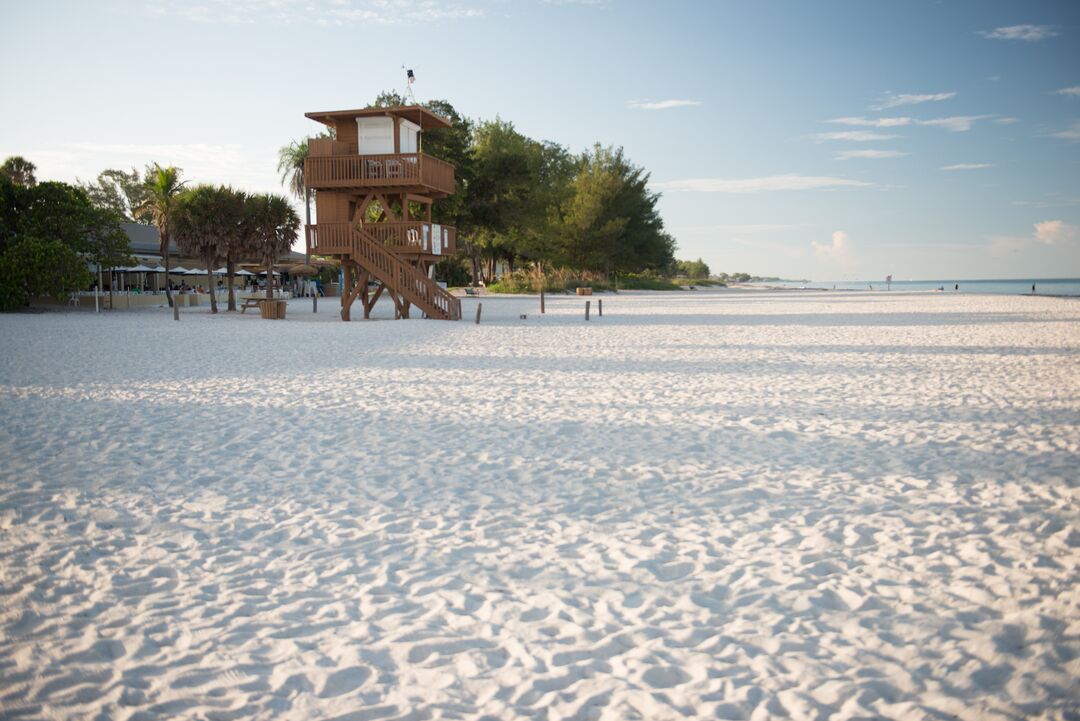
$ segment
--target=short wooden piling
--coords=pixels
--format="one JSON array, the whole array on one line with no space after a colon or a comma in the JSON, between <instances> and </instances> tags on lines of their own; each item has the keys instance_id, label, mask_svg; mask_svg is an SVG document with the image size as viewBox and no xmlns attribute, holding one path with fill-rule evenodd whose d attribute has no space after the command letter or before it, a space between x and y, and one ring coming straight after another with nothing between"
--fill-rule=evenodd
<instances>
[{"instance_id":1,"label":"short wooden piling","mask_svg":"<svg viewBox=\"0 0 1080 721\"><path fill-rule=\"evenodd\" d=\"M312 297L313 301L313 313L317 313L317 301L318 295L317 290L313 295Z\"/></svg>"},{"instance_id":2,"label":"short wooden piling","mask_svg":"<svg viewBox=\"0 0 1080 721\"><path fill-rule=\"evenodd\" d=\"M179 305L174 300L173 307L173 318L176 322L180 320Z\"/></svg>"},{"instance_id":3,"label":"short wooden piling","mask_svg":"<svg viewBox=\"0 0 1080 721\"><path fill-rule=\"evenodd\" d=\"M601 317L603 316L602 305L602 299L598 299L598 316Z\"/></svg>"},{"instance_id":4,"label":"short wooden piling","mask_svg":"<svg viewBox=\"0 0 1080 721\"><path fill-rule=\"evenodd\" d=\"M590 318L590 309L591 301L586 301L585 310L585 319L587 322Z\"/></svg>"},{"instance_id":5,"label":"short wooden piling","mask_svg":"<svg viewBox=\"0 0 1080 721\"><path fill-rule=\"evenodd\" d=\"M545 314L545 294L543 286L541 286L540 291L540 310L541 314Z\"/></svg>"},{"instance_id":6,"label":"short wooden piling","mask_svg":"<svg viewBox=\"0 0 1080 721\"><path fill-rule=\"evenodd\" d=\"M480 324L482 308L482 303L478 303L476 313L475 323Z\"/></svg>"}]
</instances>

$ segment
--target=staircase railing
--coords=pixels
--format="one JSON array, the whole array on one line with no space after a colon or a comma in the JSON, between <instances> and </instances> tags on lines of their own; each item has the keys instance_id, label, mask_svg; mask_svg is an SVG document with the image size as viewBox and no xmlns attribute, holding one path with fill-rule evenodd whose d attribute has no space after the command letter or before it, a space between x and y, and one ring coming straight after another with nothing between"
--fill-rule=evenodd
<instances>
[{"instance_id":1,"label":"staircase railing","mask_svg":"<svg viewBox=\"0 0 1080 721\"><path fill-rule=\"evenodd\" d=\"M448 292L414 266L400 259L365 231L354 229L352 236L352 258L387 287L395 292L433 318L449 320L461 320L460 300Z\"/></svg>"}]
</instances>

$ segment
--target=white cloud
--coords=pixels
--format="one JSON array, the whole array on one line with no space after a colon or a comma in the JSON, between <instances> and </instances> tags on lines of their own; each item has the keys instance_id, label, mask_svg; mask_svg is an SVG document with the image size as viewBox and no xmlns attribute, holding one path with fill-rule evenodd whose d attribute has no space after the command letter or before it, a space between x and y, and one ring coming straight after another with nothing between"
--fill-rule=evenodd
<instances>
[{"instance_id":1,"label":"white cloud","mask_svg":"<svg viewBox=\"0 0 1080 721\"><path fill-rule=\"evenodd\" d=\"M976 121L993 117L989 115L980 115L976 116L956 116L924 120L906 117L871 118L857 117L842 117L829 120L828 122L852 126L859 126L881 128L901 127L915 125L921 126L942 127L955 132L963 132L969 130ZM1008 121L1015 122L1015 119L1002 119L998 122ZM826 138L830 139L846 139L844 138ZM878 136L882 138L888 136Z\"/></svg>"},{"instance_id":2,"label":"white cloud","mask_svg":"<svg viewBox=\"0 0 1080 721\"><path fill-rule=\"evenodd\" d=\"M847 125L852 126L860 126L881 128L908 126L914 122L911 118L907 117L877 118L872 119L860 117L842 117L829 120L830 123Z\"/></svg>"},{"instance_id":3,"label":"white cloud","mask_svg":"<svg viewBox=\"0 0 1080 721\"><path fill-rule=\"evenodd\" d=\"M903 106L920 104L928 102L937 102L947 100L956 96L958 92L945 92L943 93L919 94L888 94L885 99L876 109L885 109Z\"/></svg>"},{"instance_id":4,"label":"white cloud","mask_svg":"<svg viewBox=\"0 0 1080 721\"><path fill-rule=\"evenodd\" d=\"M841 261L847 261L850 251L850 247L848 243L848 238L846 233L840 230L832 232L831 243L820 243L816 241L811 242L812 247L817 255Z\"/></svg>"},{"instance_id":5,"label":"white cloud","mask_svg":"<svg viewBox=\"0 0 1080 721\"><path fill-rule=\"evenodd\" d=\"M1040 208L1061 207L1072 207L1080 205L1080 196L1076 197L1061 196L1057 194L1050 194L1049 198L1042 200L1020 200L1012 201L1011 205L1022 207Z\"/></svg>"},{"instance_id":6,"label":"white cloud","mask_svg":"<svg viewBox=\"0 0 1080 721\"><path fill-rule=\"evenodd\" d=\"M631 108L647 110L660 110L680 107L695 106L700 105L701 101L682 99L668 99L659 101L630 101L626 104Z\"/></svg>"},{"instance_id":7,"label":"white cloud","mask_svg":"<svg viewBox=\"0 0 1080 721\"><path fill-rule=\"evenodd\" d=\"M704 226L672 226L671 230L680 232L715 233L745 233L750 234L780 232L802 227L796 224L717 224Z\"/></svg>"},{"instance_id":8,"label":"white cloud","mask_svg":"<svg viewBox=\"0 0 1080 721\"><path fill-rule=\"evenodd\" d=\"M982 31L980 34L989 39L1014 40L1033 42L1056 36L1058 34L1052 26L1027 24L1022 24L1011 26L999 27L991 31Z\"/></svg>"},{"instance_id":9,"label":"white cloud","mask_svg":"<svg viewBox=\"0 0 1080 721\"><path fill-rule=\"evenodd\" d=\"M874 187L871 183L844 178L823 176L805 176L794 174L785 174L763 177L739 179L707 178L694 178L661 182L652 184L656 189L677 192L699 192L746 193L778 191L825 190L848 187Z\"/></svg>"},{"instance_id":10,"label":"white cloud","mask_svg":"<svg viewBox=\"0 0 1080 721\"><path fill-rule=\"evenodd\" d=\"M977 116L956 116L926 120L917 121L919 125L927 126L940 127L944 128L952 132L968 132L976 121L986 119L993 116L985 115L979 115Z\"/></svg>"},{"instance_id":11,"label":"white cloud","mask_svg":"<svg viewBox=\"0 0 1080 721\"><path fill-rule=\"evenodd\" d=\"M1054 133L1050 136L1075 141L1080 140L1080 122L1078 122L1073 124L1070 128Z\"/></svg>"},{"instance_id":12,"label":"white cloud","mask_svg":"<svg viewBox=\"0 0 1080 721\"><path fill-rule=\"evenodd\" d=\"M994 167L993 164L987 163L961 163L952 165L944 166L938 169L945 171L974 170Z\"/></svg>"},{"instance_id":13,"label":"white cloud","mask_svg":"<svg viewBox=\"0 0 1080 721\"><path fill-rule=\"evenodd\" d=\"M834 158L838 160L859 159L883 159L900 157L907 155L907 153L894 150L852 150L838 153Z\"/></svg>"},{"instance_id":14,"label":"white cloud","mask_svg":"<svg viewBox=\"0 0 1080 721\"><path fill-rule=\"evenodd\" d=\"M1076 96L1080 96L1080 85L1072 86L1073 87L1062 88L1053 92L1053 94L1061 95Z\"/></svg>"},{"instance_id":15,"label":"white cloud","mask_svg":"<svg viewBox=\"0 0 1080 721\"><path fill-rule=\"evenodd\" d=\"M813 136L816 140L823 141L842 141L865 142L892 139L898 137L895 135L885 134L868 131L840 131L834 132L819 133Z\"/></svg>"},{"instance_id":16,"label":"white cloud","mask_svg":"<svg viewBox=\"0 0 1080 721\"><path fill-rule=\"evenodd\" d=\"M1019 119L1014 117L1002 117L995 119L995 122L1002 125L1010 125L1019 122Z\"/></svg>"},{"instance_id":17,"label":"white cloud","mask_svg":"<svg viewBox=\"0 0 1080 721\"><path fill-rule=\"evenodd\" d=\"M1077 227L1072 225L1067 224L1060 220L1051 220L1039 222L1034 224L1034 232L1033 236L1036 241L1047 245L1051 245L1065 241L1071 240L1077 236Z\"/></svg>"},{"instance_id":18,"label":"white cloud","mask_svg":"<svg viewBox=\"0 0 1080 721\"><path fill-rule=\"evenodd\" d=\"M435 22L484 16L484 9L453 2L439 2L435 0L271 0L203 0L197 3L169 2L157 0L146 6L146 12L157 15L175 15L192 21L214 24L250 24L265 22L279 24L308 23L318 25L345 25L350 24L401 25L413 22Z\"/></svg>"},{"instance_id":19,"label":"white cloud","mask_svg":"<svg viewBox=\"0 0 1080 721\"><path fill-rule=\"evenodd\" d=\"M1061 245L1069 243L1080 235L1080 228L1060 220L1049 220L1034 223L1032 235L1026 236L996 236L991 239L991 251L996 255L1008 255L1027 250L1033 247Z\"/></svg>"}]
</instances>

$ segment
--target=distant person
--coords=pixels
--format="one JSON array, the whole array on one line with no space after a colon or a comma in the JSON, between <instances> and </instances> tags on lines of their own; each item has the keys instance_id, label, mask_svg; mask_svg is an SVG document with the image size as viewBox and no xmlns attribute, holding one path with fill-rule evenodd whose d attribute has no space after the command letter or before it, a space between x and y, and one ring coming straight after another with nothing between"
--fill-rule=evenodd
<instances>
[{"instance_id":1,"label":"distant person","mask_svg":"<svg viewBox=\"0 0 1080 721\"><path fill-rule=\"evenodd\" d=\"M955 286L954 290L957 291L959 290L959 287L958 282Z\"/></svg>"},{"instance_id":2,"label":"distant person","mask_svg":"<svg viewBox=\"0 0 1080 721\"><path fill-rule=\"evenodd\" d=\"M1036 286L1037 285L1033 284L1031 294L1034 295L1036 294Z\"/></svg>"}]
</instances>

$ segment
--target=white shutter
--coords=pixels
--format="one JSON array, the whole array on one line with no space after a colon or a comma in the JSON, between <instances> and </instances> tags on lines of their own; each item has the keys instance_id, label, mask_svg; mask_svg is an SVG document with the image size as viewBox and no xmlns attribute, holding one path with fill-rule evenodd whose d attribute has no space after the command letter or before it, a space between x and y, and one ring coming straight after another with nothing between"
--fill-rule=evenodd
<instances>
[{"instance_id":1,"label":"white shutter","mask_svg":"<svg viewBox=\"0 0 1080 721\"><path fill-rule=\"evenodd\" d=\"M393 131L393 120L389 117L357 117L359 154L364 155L390 154L394 152Z\"/></svg>"}]
</instances>

